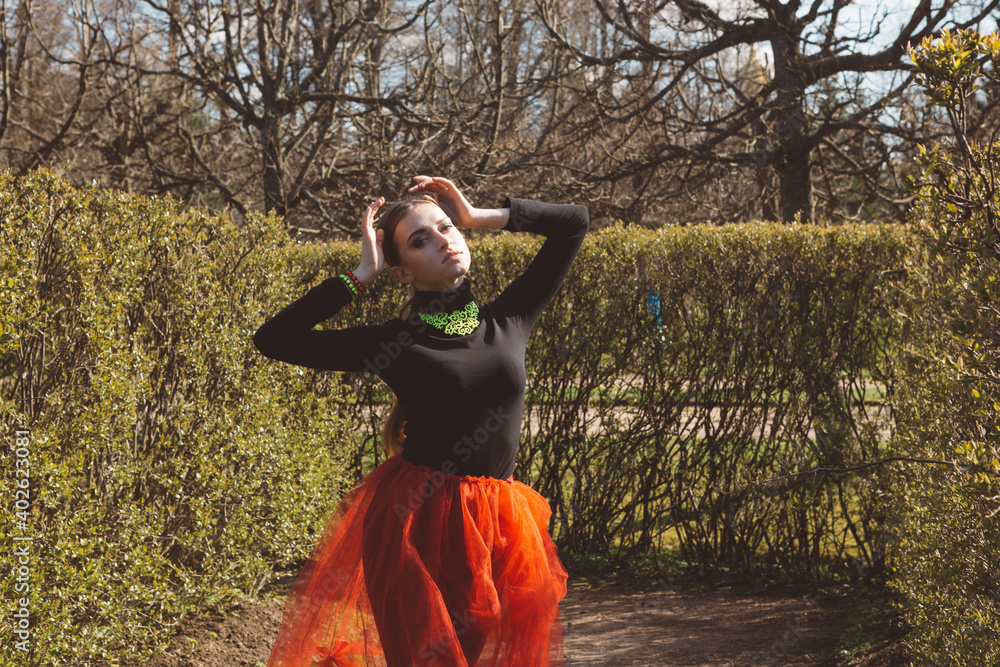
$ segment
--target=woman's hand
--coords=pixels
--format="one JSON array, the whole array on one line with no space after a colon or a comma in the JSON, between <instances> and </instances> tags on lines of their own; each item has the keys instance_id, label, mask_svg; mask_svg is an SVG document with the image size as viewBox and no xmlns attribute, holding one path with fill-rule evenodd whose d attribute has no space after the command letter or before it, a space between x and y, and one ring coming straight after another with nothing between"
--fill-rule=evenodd
<instances>
[{"instance_id":1,"label":"woman's hand","mask_svg":"<svg viewBox=\"0 0 1000 667\"><path fill-rule=\"evenodd\" d=\"M458 228L469 228L479 226L477 223L482 216L480 211L471 205L458 188L450 179L421 175L413 177L418 183L409 189L410 193L425 192L424 198L437 203ZM429 194L436 194L436 199Z\"/></svg>"},{"instance_id":2,"label":"woman's hand","mask_svg":"<svg viewBox=\"0 0 1000 667\"><path fill-rule=\"evenodd\" d=\"M367 284L379 274L384 267L383 241L384 230L375 230L373 223L376 211L385 203L384 196L370 203L363 213L362 230L362 255L360 263L354 274L362 283Z\"/></svg>"}]
</instances>

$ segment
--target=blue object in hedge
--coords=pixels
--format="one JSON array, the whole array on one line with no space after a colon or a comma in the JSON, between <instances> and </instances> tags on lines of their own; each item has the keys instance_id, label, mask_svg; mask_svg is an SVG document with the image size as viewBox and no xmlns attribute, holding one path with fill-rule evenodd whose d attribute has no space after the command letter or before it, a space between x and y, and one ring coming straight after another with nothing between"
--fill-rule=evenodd
<instances>
[{"instance_id":1,"label":"blue object in hedge","mask_svg":"<svg viewBox=\"0 0 1000 667\"><path fill-rule=\"evenodd\" d=\"M649 310L651 316L655 318L658 325L663 326L661 315L661 301L659 297L651 286L648 292L647 303Z\"/></svg>"}]
</instances>

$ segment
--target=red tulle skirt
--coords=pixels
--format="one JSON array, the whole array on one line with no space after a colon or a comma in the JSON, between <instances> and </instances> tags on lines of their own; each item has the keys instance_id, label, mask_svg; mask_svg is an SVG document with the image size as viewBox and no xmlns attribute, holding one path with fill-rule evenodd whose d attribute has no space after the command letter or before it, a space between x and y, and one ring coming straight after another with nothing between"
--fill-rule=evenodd
<instances>
[{"instance_id":1,"label":"red tulle skirt","mask_svg":"<svg viewBox=\"0 0 1000 667\"><path fill-rule=\"evenodd\" d=\"M563 665L562 628L557 606L566 593L567 575L546 528L551 511L545 499L525 484L514 480L450 475L406 462L397 454L379 466L349 492L335 510L287 598L282 623L267 667L421 667L426 666L529 667Z\"/></svg>"}]
</instances>

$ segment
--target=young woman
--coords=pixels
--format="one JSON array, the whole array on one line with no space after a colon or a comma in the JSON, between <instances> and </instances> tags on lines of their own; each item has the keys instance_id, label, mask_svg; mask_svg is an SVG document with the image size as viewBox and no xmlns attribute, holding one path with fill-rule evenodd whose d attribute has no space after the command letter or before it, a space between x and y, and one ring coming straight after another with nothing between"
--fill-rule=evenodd
<instances>
[{"instance_id":1,"label":"young woman","mask_svg":"<svg viewBox=\"0 0 1000 667\"><path fill-rule=\"evenodd\" d=\"M383 443L392 455L352 489L338 505L291 591L268 667L384 665L390 667L435 665L528 667L562 664L562 631L557 606L566 593L566 574L546 529L551 510L540 494L513 478L524 406L526 342L529 332L565 278L588 230L589 214L583 206L547 204L508 198L500 209L475 209L449 179L419 176L410 191L415 197L391 206L374 230L373 217L385 200L372 201L363 214L362 260L356 270L324 281L262 325L253 338L258 349L269 358L317 369L374 373L391 387L397 399L383 430ZM547 238L528 268L491 303L478 306L466 275L472 262L459 228L488 228L537 233ZM387 265L396 279L414 288L399 317L382 324L327 331L312 328L342 310Z\"/></svg>"}]
</instances>

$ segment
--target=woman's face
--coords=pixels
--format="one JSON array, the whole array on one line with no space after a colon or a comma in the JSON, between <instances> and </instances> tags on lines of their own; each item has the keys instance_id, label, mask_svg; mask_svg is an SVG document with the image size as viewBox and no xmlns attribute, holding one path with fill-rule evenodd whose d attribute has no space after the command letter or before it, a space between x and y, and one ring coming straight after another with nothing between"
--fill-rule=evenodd
<instances>
[{"instance_id":1,"label":"woman's face","mask_svg":"<svg viewBox=\"0 0 1000 667\"><path fill-rule=\"evenodd\" d=\"M393 275L403 283L413 283L416 289L426 291L445 291L458 286L471 265L471 258L463 237L458 229L440 207L429 202L417 206L400 221L395 230L394 239L399 252L400 265L391 268Z\"/></svg>"}]
</instances>

